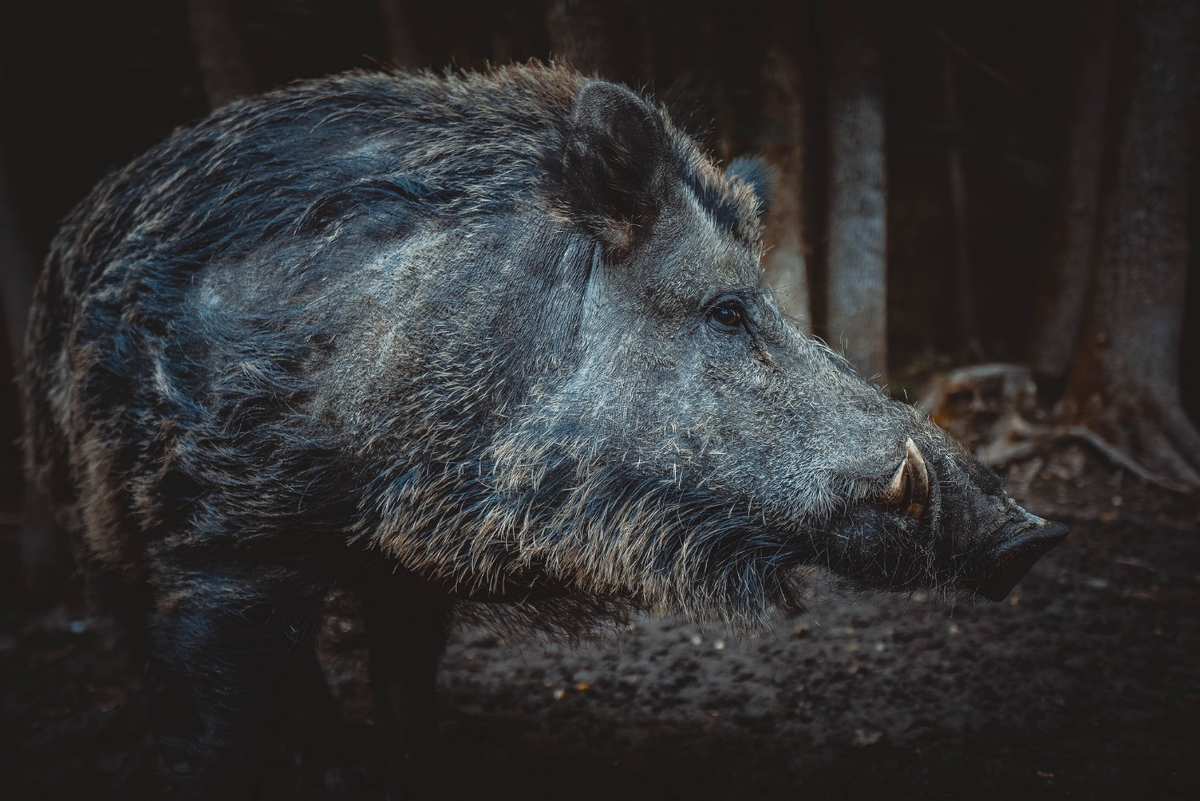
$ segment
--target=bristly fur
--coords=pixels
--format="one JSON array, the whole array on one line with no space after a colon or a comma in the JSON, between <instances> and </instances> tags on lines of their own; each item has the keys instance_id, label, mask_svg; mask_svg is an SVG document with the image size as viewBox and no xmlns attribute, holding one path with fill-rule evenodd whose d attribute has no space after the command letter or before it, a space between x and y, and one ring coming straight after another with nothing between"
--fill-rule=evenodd
<instances>
[{"instance_id":1,"label":"bristly fur","mask_svg":"<svg viewBox=\"0 0 1200 801\"><path fill-rule=\"evenodd\" d=\"M225 776L267 752L267 707L281 703L278 675L312 669L311 625L330 586L358 586L372 618L410 647L416 698L429 697L452 600L495 603L512 623L572 634L638 608L658 607L753 627L764 624L771 608L799 609L801 565L823 566L864 587L974 586L993 568L992 549L1013 526L1032 525L995 478L912 409L888 399L838 355L794 330L760 286L761 219L770 185L762 165L740 160L724 173L651 100L560 66L533 63L480 73L349 73L237 102L173 136L104 181L68 217L53 244L31 313L24 378L28 470L50 493L96 581L116 604L141 660L184 687L196 724L181 750L200 775ZM878 502L905 453L908 438L923 452L933 490L923 519L907 520Z\"/></svg>"},{"instance_id":2,"label":"bristly fur","mask_svg":"<svg viewBox=\"0 0 1200 801\"><path fill-rule=\"evenodd\" d=\"M605 143L596 137L571 148L570 114L585 78L560 67L531 64L483 74L349 74L299 85L248 102L236 103L161 145L103 183L68 219L54 245L30 330L29 353L63 354L56 360L31 360L26 384L31 410L28 454L32 473L50 488L73 529L82 530L100 564L135 573L165 537L207 543L297 536L331 543L379 524L359 518L372 511L361 499L387 490L376 477L356 488L343 445L302 413L314 402L312 373L344 333L325 309L353 290L328 286L329 272L313 269L324 251L400 240L422 228L486 229L490 218L545 200L551 212L578 221L594 236L603 224L640 223L623 207L588 207L588 198L651 196L598 171L590 152ZM659 169L646 155L663 150L661 181L683 181L717 225L750 247L758 244L758 202L749 186L726 179L661 110L610 84L599 84L637 104L646 118L643 141L614 145L628 185ZM450 437L432 420L428 438L450 451L468 434L475 387L466 386ZM254 299L235 318L205 300L223 281ZM237 261L274 262L269 279L244 266L209 284L198 278ZM445 503L469 507L487 503L483 494L465 503L452 475L436 488ZM408 419L456 400L449 397L412 411ZM439 469L423 454L408 471ZM501 367L480 363L467 382ZM62 359L74 342L84 346L68 366ZM663 513L675 514L679 502L663 501Z\"/></svg>"}]
</instances>

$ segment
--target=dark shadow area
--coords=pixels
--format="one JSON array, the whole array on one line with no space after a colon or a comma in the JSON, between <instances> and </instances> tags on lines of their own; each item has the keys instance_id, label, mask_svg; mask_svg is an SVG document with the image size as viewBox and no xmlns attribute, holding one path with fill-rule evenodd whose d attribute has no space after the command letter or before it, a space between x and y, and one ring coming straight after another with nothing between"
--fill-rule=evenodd
<instances>
[{"instance_id":1,"label":"dark shadow area","mask_svg":"<svg viewBox=\"0 0 1200 801\"><path fill-rule=\"evenodd\" d=\"M1200 734L1194 667L1200 655L1200 554L1191 517L1165 523L1093 519L1086 507L1055 504L1054 494L1074 495L1071 487L1034 487L1073 529L1069 541L1041 561L1003 604L946 604L924 596L815 597L811 613L755 637L649 616L596 642L569 644L504 641L483 629L459 627L445 660L440 682L442 755L432 770L445 797L631 799L935 797L1184 798L1200 784L1200 771L1193 758ZM18 799L85 791L93 798L160 798L168 786L157 770L137 681L103 629L89 627L72 608L34 619L6 618L0 639L0 684L4 689L0 742L7 797ZM335 595L321 641L322 660L360 751L368 751L374 729L356 600ZM269 798L332 798L293 748L281 751L269 785Z\"/></svg>"}]
</instances>

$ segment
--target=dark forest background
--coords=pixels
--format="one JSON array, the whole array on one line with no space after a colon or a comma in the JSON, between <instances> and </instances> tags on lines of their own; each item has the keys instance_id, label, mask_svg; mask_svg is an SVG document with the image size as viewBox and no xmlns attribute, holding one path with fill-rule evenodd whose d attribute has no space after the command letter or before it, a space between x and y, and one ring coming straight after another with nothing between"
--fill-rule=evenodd
<instances>
[{"instance_id":1,"label":"dark forest background","mask_svg":"<svg viewBox=\"0 0 1200 801\"><path fill-rule=\"evenodd\" d=\"M513 2L362 0L181 0L151 4L5 2L0 20L0 246L7 352L15 355L31 283L58 223L102 176L218 104L301 79L357 68L471 69L558 54L584 70L623 81L656 96L723 161L762 152L777 170L777 194L769 222L767 276L798 325L846 351L864 372L911 399L931 385L927 408L952 428L950 401L1000 376L1016 409L996 412L982 441L1000 466L1073 438L1149 483L1175 491L1200 487L1200 442L1193 429L1200 403L1200 284L1197 267L1197 84L1200 20L1195 2L1087 0L784 2L517 0ZM21 510L17 410L10 363L0 369L0 490L3 494L3 562L19 564ZM20 583L5 580L0 592L13 599Z\"/></svg>"}]
</instances>

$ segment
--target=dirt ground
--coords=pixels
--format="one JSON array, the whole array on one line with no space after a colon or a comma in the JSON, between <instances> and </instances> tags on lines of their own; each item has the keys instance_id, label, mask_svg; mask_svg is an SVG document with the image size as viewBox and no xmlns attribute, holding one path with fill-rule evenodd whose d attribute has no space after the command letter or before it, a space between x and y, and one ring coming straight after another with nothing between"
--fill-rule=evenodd
<instances>
[{"instance_id":1,"label":"dirt ground","mask_svg":"<svg viewBox=\"0 0 1200 801\"><path fill-rule=\"evenodd\" d=\"M754 638L648 614L596 641L575 644L510 641L469 626L455 631L440 678L445 797L558 799L1011 798L1200 798L1200 520L1195 502L1166 497L1109 474L1065 482L1048 468L1039 479L1024 482L1029 506L1072 525L1068 542L1042 559L1006 602L948 605L925 596L854 596L819 587L809 613ZM157 798L167 796L135 679L101 622L87 621L75 605L31 615L8 609L0 628L0 795L9 798ZM373 727L354 600L336 597L322 642L323 661L355 737L366 739ZM273 798L322 798L321 788L283 751L270 783Z\"/></svg>"}]
</instances>

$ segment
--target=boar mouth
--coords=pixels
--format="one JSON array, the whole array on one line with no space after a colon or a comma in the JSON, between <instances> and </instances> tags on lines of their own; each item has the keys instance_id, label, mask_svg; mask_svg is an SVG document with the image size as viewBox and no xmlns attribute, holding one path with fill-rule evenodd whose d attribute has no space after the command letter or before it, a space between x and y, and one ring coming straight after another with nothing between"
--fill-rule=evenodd
<instances>
[{"instance_id":1,"label":"boar mouth","mask_svg":"<svg viewBox=\"0 0 1200 801\"><path fill-rule=\"evenodd\" d=\"M959 565L940 575L940 579L993 601L1003 601L1040 558L1064 540L1068 532L1066 525L1049 522L1014 505L1010 507L1009 518L982 539L987 544L974 548L962 557L952 556L954 536L945 531L935 536L941 543L943 565ZM894 471L886 489L875 498L875 506L891 518L891 525L900 531L914 532L914 524L923 528L929 526L935 532L947 525L954 528L954 523L941 519L938 482L917 445L910 437L905 444L905 455ZM892 589L909 589L915 577L919 583L920 572L901 567L906 561L902 553L895 553L890 560L880 559L883 564L891 563L891 569L883 571ZM942 582L929 576L934 584Z\"/></svg>"},{"instance_id":2,"label":"boar mouth","mask_svg":"<svg viewBox=\"0 0 1200 801\"><path fill-rule=\"evenodd\" d=\"M1042 556L1063 541L1069 531L1065 525L1048 521L1029 515L1033 522L974 559L968 566L965 579L960 583L991 601L1003 601L1016 585Z\"/></svg>"}]
</instances>

